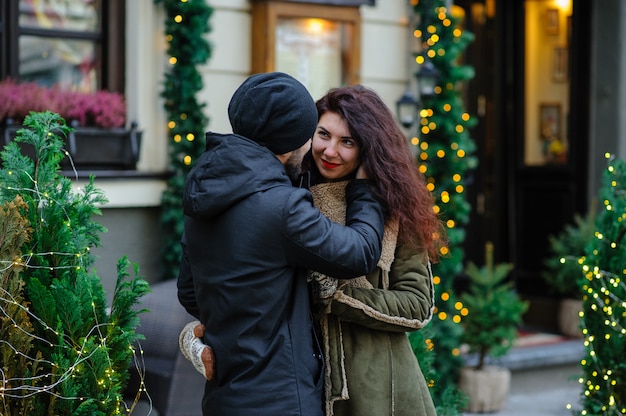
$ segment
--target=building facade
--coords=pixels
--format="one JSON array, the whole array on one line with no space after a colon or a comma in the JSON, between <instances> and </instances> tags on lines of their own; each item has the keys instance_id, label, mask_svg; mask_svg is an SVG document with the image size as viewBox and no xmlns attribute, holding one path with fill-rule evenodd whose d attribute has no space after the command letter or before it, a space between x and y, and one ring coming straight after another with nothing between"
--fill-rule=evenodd
<instances>
[{"instance_id":1,"label":"building facade","mask_svg":"<svg viewBox=\"0 0 626 416\"><path fill-rule=\"evenodd\" d=\"M467 196L474 210L467 234L466 258L481 264L484 242L494 241L497 261L511 261L515 266L514 280L519 291L539 305L552 303L540 276L542 260L547 253L547 236L557 232L577 213L585 213L593 202L604 165L603 155L606 151L625 158L623 132L626 128L625 106L626 26L626 4L621 0L459 0L447 3L451 11L462 16L465 27L477 36L462 59L476 69L476 77L463 86L468 112L479 119L472 135L478 146L479 167L472 176ZM160 94L168 64L163 7L152 0L85 2L21 0L3 0L0 10L0 78L67 80L85 88L103 88L124 93L127 104L127 120L136 122L143 133L137 169L131 172L96 172L96 183L111 201L103 207L102 223L108 229L97 251L96 267L108 291L113 290L116 260L124 255L139 263L142 273L150 281L160 280L160 201L167 173L167 119ZM420 46L412 35L415 19L408 0L207 0L214 10L208 36L213 56L200 69L205 87L197 99L205 103L210 131L229 132L227 105L232 93L250 73L277 70L288 72L300 79L316 99L332 86L359 82L377 91L395 112L396 100L408 90L417 93L413 54ZM407 128L408 140L415 133Z\"/></svg>"}]
</instances>

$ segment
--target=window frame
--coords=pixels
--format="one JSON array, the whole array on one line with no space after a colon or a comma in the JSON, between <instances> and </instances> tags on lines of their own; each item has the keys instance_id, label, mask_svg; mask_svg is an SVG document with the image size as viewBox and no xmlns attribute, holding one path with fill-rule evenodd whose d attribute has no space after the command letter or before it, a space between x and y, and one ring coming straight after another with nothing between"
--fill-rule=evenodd
<instances>
[{"instance_id":1,"label":"window frame","mask_svg":"<svg viewBox=\"0 0 626 416\"><path fill-rule=\"evenodd\" d=\"M251 32L252 38L251 42L252 48L251 67L252 73L267 72L275 72L275 51L277 23L280 18L320 18L352 25L352 31L353 35L346 49L348 51L345 55L345 66L346 82L350 85L360 83L361 18L359 6L341 6L321 4L305 4L296 2L265 0L265 1L252 1L252 28Z\"/></svg>"},{"instance_id":2,"label":"window frame","mask_svg":"<svg viewBox=\"0 0 626 416\"><path fill-rule=\"evenodd\" d=\"M19 0L5 0L0 6L0 79L13 78L17 79L19 75L19 39L21 35L47 37L60 37L68 39L95 40L99 42L97 49L98 53L96 58L100 64L100 70L98 74L98 89L114 92L124 93L125 84L124 80L125 56L125 0L101 0L101 26L99 34L53 29L31 28L19 28Z\"/></svg>"}]
</instances>

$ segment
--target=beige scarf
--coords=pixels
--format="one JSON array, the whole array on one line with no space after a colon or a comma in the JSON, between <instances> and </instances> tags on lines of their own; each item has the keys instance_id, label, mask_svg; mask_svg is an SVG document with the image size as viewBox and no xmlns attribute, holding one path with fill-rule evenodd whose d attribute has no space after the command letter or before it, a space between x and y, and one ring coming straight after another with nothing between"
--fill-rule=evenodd
<instances>
[{"instance_id":1,"label":"beige scarf","mask_svg":"<svg viewBox=\"0 0 626 416\"><path fill-rule=\"evenodd\" d=\"M325 361L326 365L325 374L325 404L326 416L333 416L333 402L337 400L345 400L349 399L348 387L345 369L345 359L341 326L338 318L328 314L331 308L329 303L320 317L320 323L323 339ZM348 181L322 183L311 187L314 203L322 213L335 222L345 225L346 208L345 191ZM382 247L382 253L377 265L381 269L382 280L380 284L383 289L389 289L389 274L395 253L399 227L399 222L395 220L388 220L385 225ZM337 291L346 286L366 288L374 288L365 275L356 278L347 280L340 280ZM338 368L333 369L341 374L341 388L338 396L332 397L331 374L333 370L331 365L333 361L338 363ZM329 320L334 320L333 324L337 329L338 342L335 349L331 350L329 342ZM331 361L331 356L335 356Z\"/></svg>"}]
</instances>

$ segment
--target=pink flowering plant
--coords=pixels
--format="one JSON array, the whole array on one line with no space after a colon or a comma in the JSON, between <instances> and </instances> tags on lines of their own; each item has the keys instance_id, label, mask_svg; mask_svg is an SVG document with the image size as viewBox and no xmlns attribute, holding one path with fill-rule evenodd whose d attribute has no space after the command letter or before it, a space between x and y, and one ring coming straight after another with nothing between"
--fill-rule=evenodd
<instances>
[{"instance_id":1,"label":"pink flowering plant","mask_svg":"<svg viewBox=\"0 0 626 416\"><path fill-rule=\"evenodd\" d=\"M94 93L85 93L73 91L65 91L55 87L45 87L32 82L19 83L9 79L0 82L0 125L5 125L11 123L20 124L30 112L40 112L48 110L58 114L70 123L76 123L80 126L87 126L105 128L123 127L126 119L126 104L124 98L121 94L102 90Z\"/></svg>"}]
</instances>

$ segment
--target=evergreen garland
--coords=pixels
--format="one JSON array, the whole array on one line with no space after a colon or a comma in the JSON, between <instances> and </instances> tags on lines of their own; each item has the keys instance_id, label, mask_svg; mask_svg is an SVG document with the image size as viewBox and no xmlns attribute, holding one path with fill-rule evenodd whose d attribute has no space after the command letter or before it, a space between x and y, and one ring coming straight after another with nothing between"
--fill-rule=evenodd
<instances>
[{"instance_id":1,"label":"evergreen garland","mask_svg":"<svg viewBox=\"0 0 626 416\"><path fill-rule=\"evenodd\" d=\"M59 161L64 157L63 142L58 135L67 133L71 130L59 115L49 112L28 115L16 139L7 144L1 154L3 163L0 172L0 203L6 207L0 220L4 232L0 235L2 290L0 294L0 315L3 321L0 367L3 373L0 415L115 415L124 412L123 392L128 380L130 363L133 356L132 343L141 336L135 332L139 311L132 308L149 289L147 282L138 276L128 280L128 259L122 258L118 265L118 276L111 313L107 312L105 294L99 278L91 269L94 259L89 250L100 244L99 234L106 230L92 218L100 213L98 205L106 202L105 196L95 187L93 175L82 190L74 192L70 179L60 175ZM34 150L34 158L22 154L22 147Z\"/></svg>"},{"instance_id":2,"label":"evergreen garland","mask_svg":"<svg viewBox=\"0 0 626 416\"><path fill-rule=\"evenodd\" d=\"M177 277L181 254L180 239L183 232L184 220L181 206L185 179L194 162L205 149L204 135L208 120L203 111L205 105L198 102L196 96L203 88L202 76L196 67L207 62L211 55L211 46L204 36L211 31L209 21L214 9L203 0L154 0L156 4L163 4L165 11L165 33L168 44L167 52L169 56L170 71L166 72L164 86L161 95L165 100L164 106L168 116L169 143L169 170L172 175L167 182L167 186L162 196L162 207L161 221L164 231L164 244L162 258L164 264L163 279Z\"/></svg>"},{"instance_id":3,"label":"evergreen garland","mask_svg":"<svg viewBox=\"0 0 626 416\"><path fill-rule=\"evenodd\" d=\"M585 339L586 355L581 362L583 391L581 397L583 408L579 415L591 416L600 415L626 415L626 362L624 358L626 351L626 283L624 279L626 272L626 184L626 162L619 159L611 159L603 177L603 182L598 198L602 207L596 218L594 237L585 249L585 255L578 260L586 277L582 286L583 298L582 326Z\"/></svg>"},{"instance_id":4,"label":"evergreen garland","mask_svg":"<svg viewBox=\"0 0 626 416\"><path fill-rule=\"evenodd\" d=\"M476 146L468 131L476 122L465 112L460 85L474 76L473 67L458 64L460 56L475 36L461 28L460 21L447 9L445 0L413 0L413 9L420 17L414 34L421 40L422 49L415 61L420 64L430 61L439 73L433 97L421 97L420 123L417 138L419 170L426 175L429 187L436 199L436 208L446 224L449 242L448 250L443 249L441 262L433 267L437 295L435 316L431 324L433 328L431 342L435 356L432 372L432 392L439 414L454 415L463 407L463 398L457 386L458 375L463 363L459 348L462 333L461 316L468 312L458 300L453 287L455 278L463 273L465 226L469 221L471 207L464 193L468 173L478 165L475 155ZM422 335L419 331L411 334L414 344L420 344Z\"/></svg>"}]
</instances>

